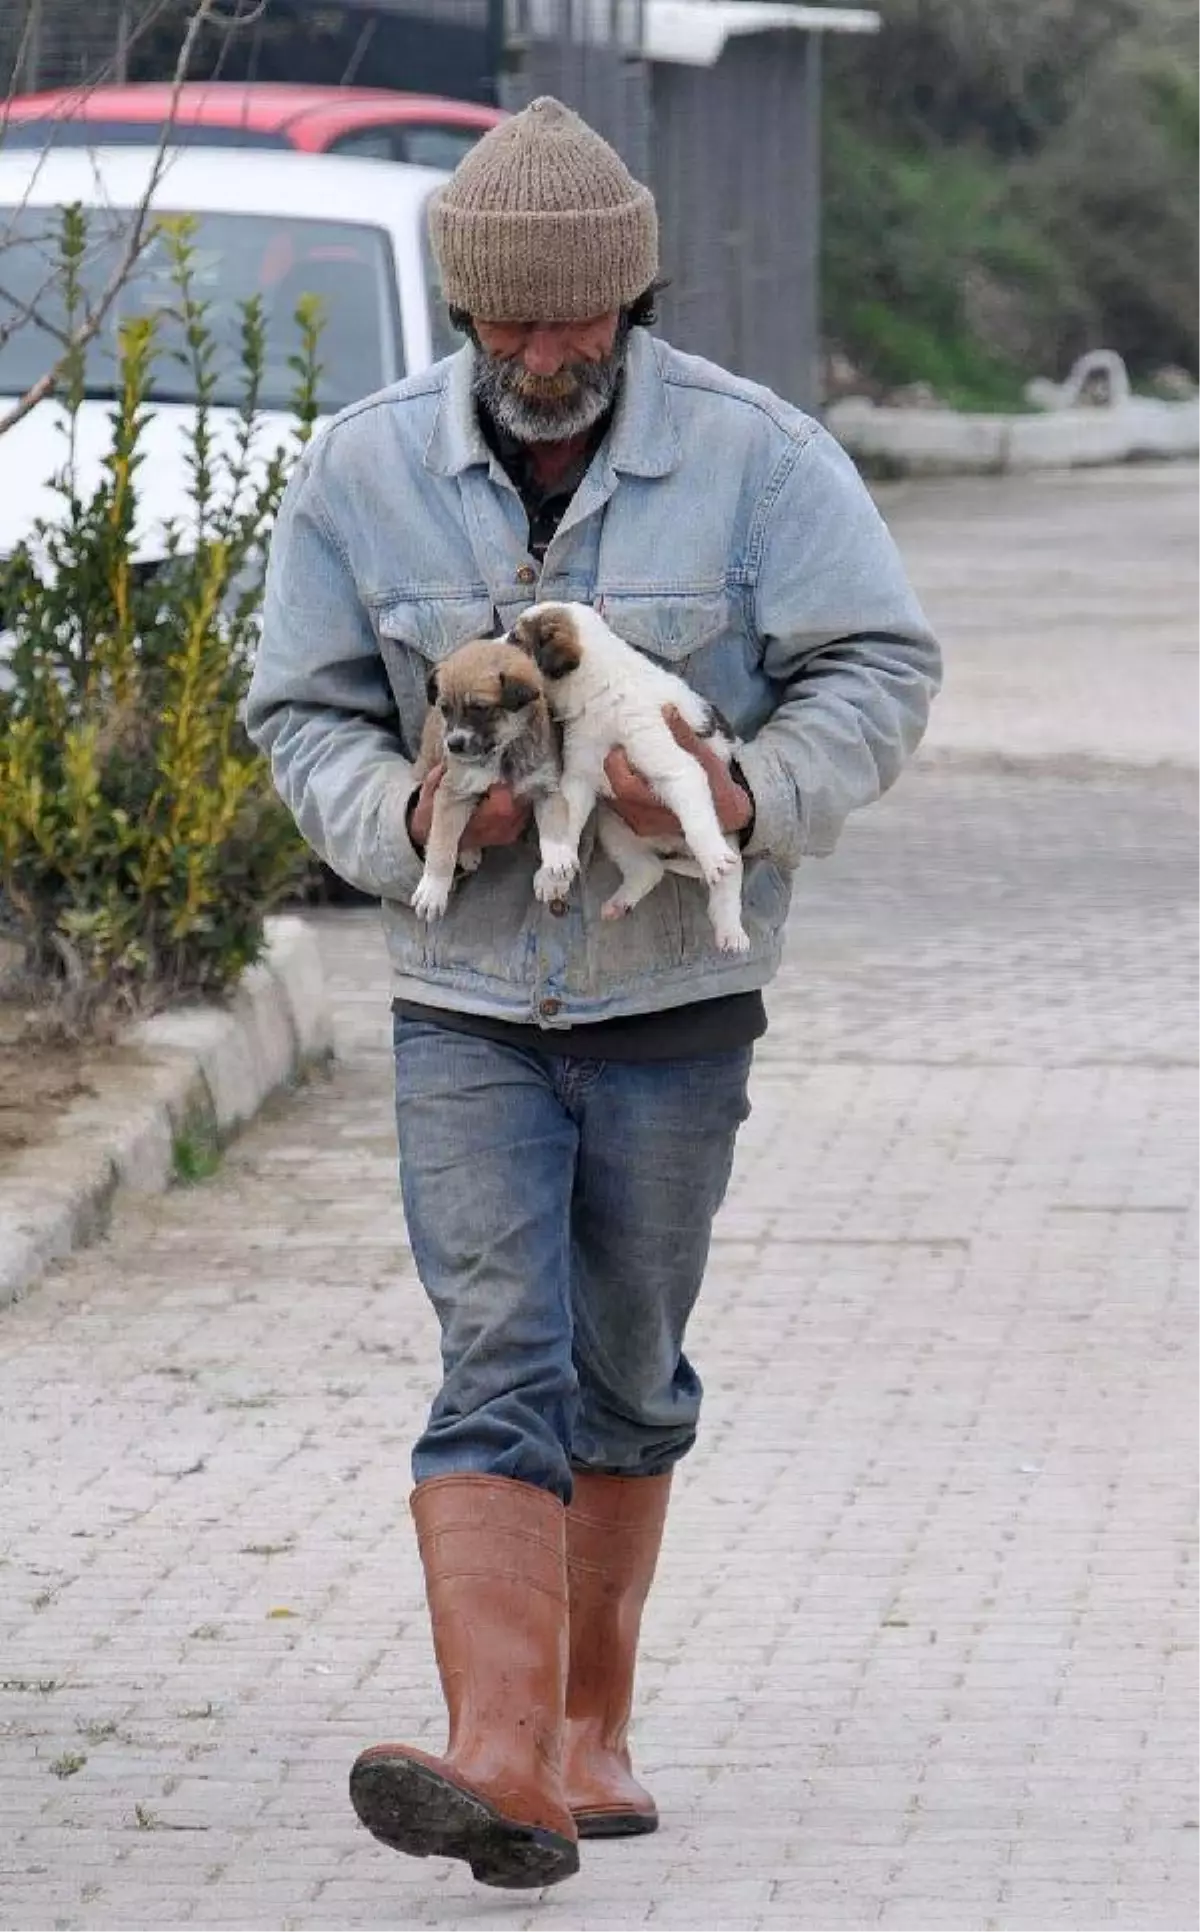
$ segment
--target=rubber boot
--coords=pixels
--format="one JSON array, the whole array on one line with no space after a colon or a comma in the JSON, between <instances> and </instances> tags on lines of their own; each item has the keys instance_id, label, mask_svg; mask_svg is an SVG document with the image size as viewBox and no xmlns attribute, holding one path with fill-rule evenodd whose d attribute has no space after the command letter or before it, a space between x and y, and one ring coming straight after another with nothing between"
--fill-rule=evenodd
<instances>
[{"instance_id":1,"label":"rubber boot","mask_svg":"<svg viewBox=\"0 0 1200 1932\"><path fill-rule=\"evenodd\" d=\"M671 1475L629 1478L575 1472L573 1498L567 1513L567 1556L570 1609L570 1642L562 1780L580 1838L631 1835L655 1831L659 1820L654 1799L633 1776L627 1739L642 1613L655 1570L668 1506Z\"/></svg>"},{"instance_id":2,"label":"rubber boot","mask_svg":"<svg viewBox=\"0 0 1200 1932\"><path fill-rule=\"evenodd\" d=\"M465 1860L479 1883L508 1888L544 1887L566 1878L578 1870L577 1835L560 1780L567 1646L567 1605L563 1505L553 1494L519 1481L482 1475L453 1475L418 1484L411 1499L424 1573L438 1666L449 1715L449 1741L442 1758L404 1744L380 1744L361 1753L350 1774L350 1797L361 1822L384 1844L415 1856L441 1855Z\"/></svg>"}]
</instances>

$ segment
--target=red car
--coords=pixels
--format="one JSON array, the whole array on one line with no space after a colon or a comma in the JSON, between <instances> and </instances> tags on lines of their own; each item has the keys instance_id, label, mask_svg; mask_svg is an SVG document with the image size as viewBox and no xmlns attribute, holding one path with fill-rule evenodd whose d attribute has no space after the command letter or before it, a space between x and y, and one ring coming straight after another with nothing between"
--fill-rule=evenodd
<instances>
[{"instance_id":1,"label":"red car","mask_svg":"<svg viewBox=\"0 0 1200 1932\"><path fill-rule=\"evenodd\" d=\"M181 87L173 124L179 144L284 148L333 153L452 169L482 134L505 118L501 110L472 103L380 89L324 87L273 83L193 82ZM167 83L142 83L15 96L0 112L0 138L6 148L52 145L102 146L157 143L170 116L172 89Z\"/></svg>"}]
</instances>

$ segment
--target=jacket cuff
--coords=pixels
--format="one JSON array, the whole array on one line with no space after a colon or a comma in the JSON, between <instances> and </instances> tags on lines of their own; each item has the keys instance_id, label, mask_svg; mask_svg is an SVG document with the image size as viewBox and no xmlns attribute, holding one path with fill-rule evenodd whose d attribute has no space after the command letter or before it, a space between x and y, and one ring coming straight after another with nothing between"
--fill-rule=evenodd
<instances>
[{"instance_id":1,"label":"jacket cuff","mask_svg":"<svg viewBox=\"0 0 1200 1932\"><path fill-rule=\"evenodd\" d=\"M392 780L388 784L379 810L374 870L379 881L382 898L409 903L424 872L424 858L415 848L409 834L407 820L413 793L411 786Z\"/></svg>"},{"instance_id":2,"label":"jacket cuff","mask_svg":"<svg viewBox=\"0 0 1200 1932\"><path fill-rule=\"evenodd\" d=\"M738 747L736 763L752 799L755 813L753 829L744 849L747 857L767 855L787 870L797 866L804 851L804 830L794 782L785 761L760 738Z\"/></svg>"}]
</instances>

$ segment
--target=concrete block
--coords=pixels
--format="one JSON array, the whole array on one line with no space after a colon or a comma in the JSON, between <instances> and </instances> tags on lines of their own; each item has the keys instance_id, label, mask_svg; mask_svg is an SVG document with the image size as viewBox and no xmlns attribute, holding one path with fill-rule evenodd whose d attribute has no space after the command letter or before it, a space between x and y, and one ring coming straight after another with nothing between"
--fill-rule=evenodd
<instances>
[{"instance_id":1,"label":"concrete block","mask_svg":"<svg viewBox=\"0 0 1200 1932\"><path fill-rule=\"evenodd\" d=\"M118 1190L147 1195L164 1192L173 1178L175 1141L183 1126L200 1115L224 1138L251 1120L268 1097L287 1085L306 1064L326 1057L331 1049L332 1026L316 939L300 917L271 921L264 959L248 970L226 1003L175 1008L138 1022L124 1035L130 1056L101 1079L97 1091L70 1107L54 1134L52 1162L44 1145L10 1162L0 1186L0 1305L26 1292L48 1265L97 1237L107 1226Z\"/></svg>"}]
</instances>

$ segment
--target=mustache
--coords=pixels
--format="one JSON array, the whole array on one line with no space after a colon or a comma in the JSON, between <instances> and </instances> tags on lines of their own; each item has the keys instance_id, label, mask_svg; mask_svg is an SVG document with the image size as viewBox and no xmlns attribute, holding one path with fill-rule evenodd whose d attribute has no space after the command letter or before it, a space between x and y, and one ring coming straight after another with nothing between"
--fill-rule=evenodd
<instances>
[{"instance_id":1,"label":"mustache","mask_svg":"<svg viewBox=\"0 0 1200 1932\"><path fill-rule=\"evenodd\" d=\"M588 363L568 365L553 376L539 376L531 374L519 366L509 363L504 366L503 377L504 386L523 399L538 402L552 402L566 400L594 382L599 367Z\"/></svg>"},{"instance_id":2,"label":"mustache","mask_svg":"<svg viewBox=\"0 0 1200 1932\"><path fill-rule=\"evenodd\" d=\"M531 402L562 402L580 388L580 380L571 369L560 369L557 375L529 375L528 369L516 369L508 379L508 385L520 396L527 396Z\"/></svg>"}]
</instances>

